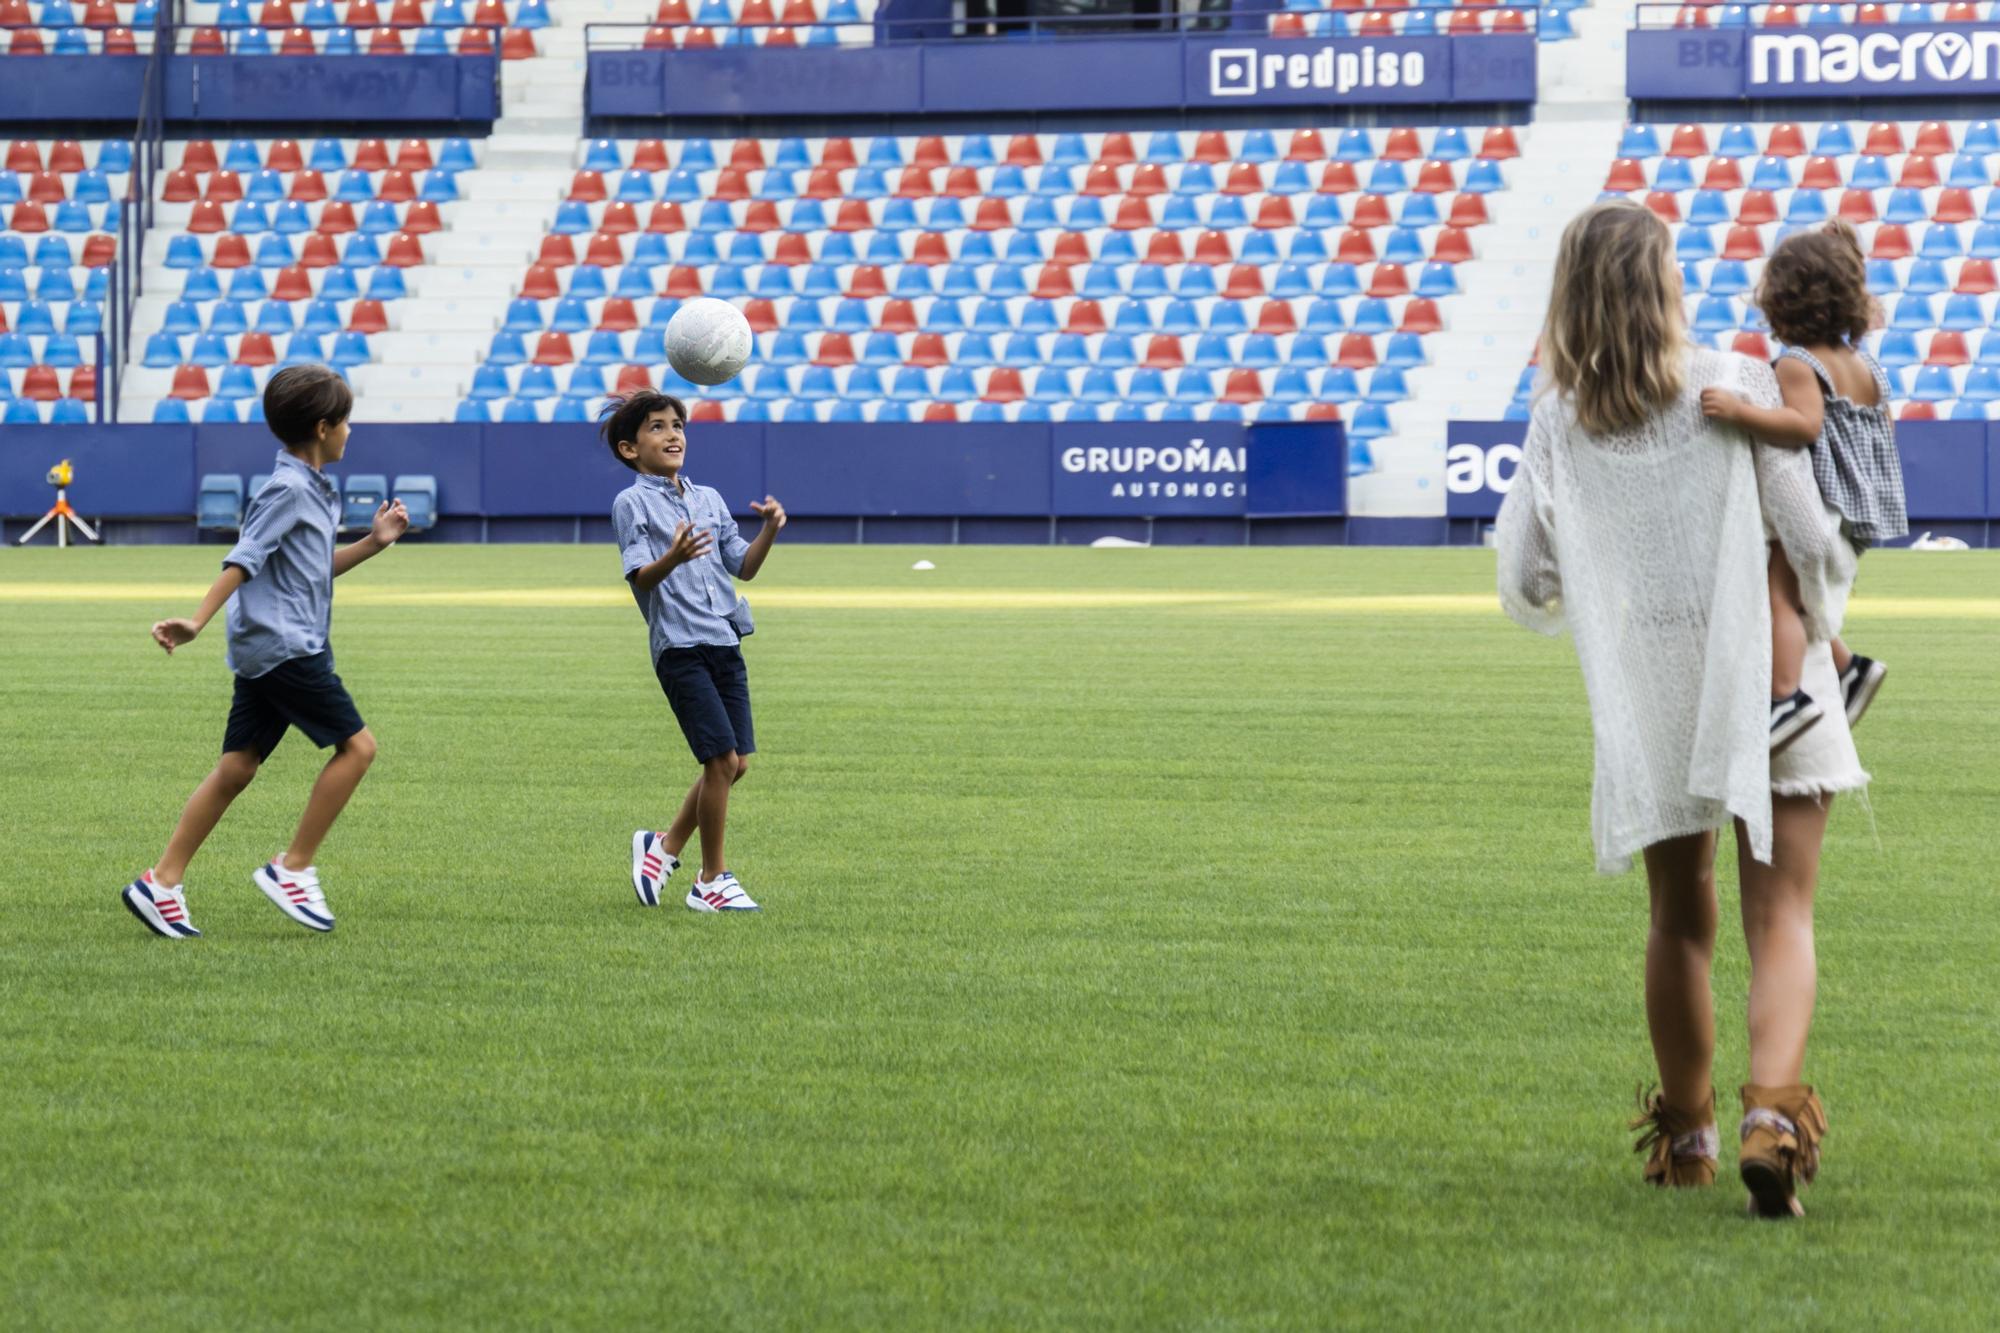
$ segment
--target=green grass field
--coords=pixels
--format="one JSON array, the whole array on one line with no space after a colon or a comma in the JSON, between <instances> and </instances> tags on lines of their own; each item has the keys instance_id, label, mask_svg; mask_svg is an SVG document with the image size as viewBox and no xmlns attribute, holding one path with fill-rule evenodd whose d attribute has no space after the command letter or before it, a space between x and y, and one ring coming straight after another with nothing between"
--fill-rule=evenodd
<instances>
[{"instance_id":1,"label":"green grass field","mask_svg":"<svg viewBox=\"0 0 2000 1333\"><path fill-rule=\"evenodd\" d=\"M153 618L192 612L219 548L0 553L0 1325L27 1328L1293 1329L1334 1326L1989 1327L2000 1298L2000 956L1994 848L2000 831L2000 564L1993 555L1870 555L1848 637L1894 669L1859 738L1876 789L1835 809L1821 893L1821 1008L1810 1065L1833 1125L1803 1225L1746 1223L1737 1185L1670 1198L1644 1188L1622 1124L1650 1064L1639 994L1644 882L1591 873L1588 718L1571 646L1518 631L1491 607L1492 556L1476 551L825 548L780 545L752 593L762 629L747 645L762 749L732 808L731 864L766 912L737 920L637 907L626 876L631 829L664 824L695 769L645 663L644 632L608 548L403 548L341 580L333 640L382 756L319 860L340 929L315 937L282 919L247 879L286 840L319 756L292 736L196 861L187 882L201 942L156 942L120 908L117 891L149 863L217 748L229 697L219 627L170 661L146 639ZM1726 923L1718 970L1721 1086L1743 1079L1743 948Z\"/></svg>"}]
</instances>

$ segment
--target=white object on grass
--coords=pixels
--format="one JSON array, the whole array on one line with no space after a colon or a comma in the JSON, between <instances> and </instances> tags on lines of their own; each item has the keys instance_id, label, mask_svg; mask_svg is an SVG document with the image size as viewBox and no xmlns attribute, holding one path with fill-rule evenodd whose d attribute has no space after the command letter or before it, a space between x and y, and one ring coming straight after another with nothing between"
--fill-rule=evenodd
<instances>
[{"instance_id":1,"label":"white object on grass","mask_svg":"<svg viewBox=\"0 0 2000 1333\"><path fill-rule=\"evenodd\" d=\"M1927 530L1913 541L1909 549L1921 551L1949 551L1970 550L1969 545L1964 540L1949 536L1935 537Z\"/></svg>"},{"instance_id":2,"label":"white object on grass","mask_svg":"<svg viewBox=\"0 0 2000 1333\"><path fill-rule=\"evenodd\" d=\"M919 560L913 564L911 568L916 571L934 571L936 567L934 563L928 560Z\"/></svg>"},{"instance_id":3,"label":"white object on grass","mask_svg":"<svg viewBox=\"0 0 2000 1333\"><path fill-rule=\"evenodd\" d=\"M1106 535L1093 540L1089 545L1095 549L1148 549L1149 543L1111 535Z\"/></svg>"}]
</instances>

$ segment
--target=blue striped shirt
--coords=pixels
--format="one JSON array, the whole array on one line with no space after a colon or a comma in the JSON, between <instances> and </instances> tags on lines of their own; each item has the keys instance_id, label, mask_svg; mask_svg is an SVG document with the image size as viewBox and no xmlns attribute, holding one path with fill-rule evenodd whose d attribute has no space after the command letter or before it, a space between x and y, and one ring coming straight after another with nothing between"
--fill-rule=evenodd
<instances>
[{"instance_id":1,"label":"blue striped shirt","mask_svg":"<svg viewBox=\"0 0 2000 1333\"><path fill-rule=\"evenodd\" d=\"M635 599L648 624L651 658L655 663L665 649L704 645L733 646L755 630L747 602L738 595L733 580L741 571L748 546L720 493L681 478L678 487L663 477L642 474L614 502L611 519L628 583L638 569L662 557L673 543L677 527L683 523L713 534L709 554L675 568L648 593L631 584Z\"/></svg>"},{"instance_id":2,"label":"blue striped shirt","mask_svg":"<svg viewBox=\"0 0 2000 1333\"><path fill-rule=\"evenodd\" d=\"M236 565L244 571L247 580L227 602L227 665L238 675L256 679L286 661L320 652L327 644L332 593L334 548L340 508L337 488L324 474L281 448L270 479L249 503L237 543L224 558L223 566Z\"/></svg>"}]
</instances>

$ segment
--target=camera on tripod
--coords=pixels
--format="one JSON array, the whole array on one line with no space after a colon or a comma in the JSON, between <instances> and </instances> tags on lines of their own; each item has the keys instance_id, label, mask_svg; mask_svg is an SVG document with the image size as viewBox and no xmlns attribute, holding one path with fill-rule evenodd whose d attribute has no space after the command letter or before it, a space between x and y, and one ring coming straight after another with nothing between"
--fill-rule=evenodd
<instances>
[{"instance_id":1,"label":"camera on tripod","mask_svg":"<svg viewBox=\"0 0 2000 1333\"><path fill-rule=\"evenodd\" d=\"M16 541L23 546L53 521L56 527L57 546L66 548L69 544L69 530L73 526L81 536L94 543L99 540L97 533L76 512L67 499L66 488L74 481L74 470L70 460L65 459L47 470L44 480L58 491L54 503L48 511Z\"/></svg>"},{"instance_id":2,"label":"camera on tripod","mask_svg":"<svg viewBox=\"0 0 2000 1333\"><path fill-rule=\"evenodd\" d=\"M48 469L45 479L48 484L55 488L62 489L73 483L74 471L70 460L66 459Z\"/></svg>"}]
</instances>

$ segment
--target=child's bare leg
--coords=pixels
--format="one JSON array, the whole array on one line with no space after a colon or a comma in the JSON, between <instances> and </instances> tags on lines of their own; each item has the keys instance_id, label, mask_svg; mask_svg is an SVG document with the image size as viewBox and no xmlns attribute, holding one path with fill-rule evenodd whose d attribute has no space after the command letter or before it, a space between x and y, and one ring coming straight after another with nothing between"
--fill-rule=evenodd
<instances>
[{"instance_id":1,"label":"child's bare leg","mask_svg":"<svg viewBox=\"0 0 2000 1333\"><path fill-rule=\"evenodd\" d=\"M1645 1000L1649 1030L1660 1074L1662 1095L1670 1107L1697 1115L1706 1111L1711 1101L1711 1070L1715 1040L1710 976L1717 923L1714 871L1715 834L1707 833L1671 839L1644 849L1651 904L1651 917L1645 956Z\"/></svg>"},{"instance_id":2,"label":"child's bare leg","mask_svg":"<svg viewBox=\"0 0 2000 1333\"><path fill-rule=\"evenodd\" d=\"M1767 1087L1787 1087L1802 1082L1806 1044L1816 998L1816 960L1813 921L1813 905L1828 803L1805 797L1773 797L1773 864L1759 864L1750 853L1740 822L1737 833L1742 919L1751 968L1748 1011L1751 1083Z\"/></svg>"},{"instance_id":3,"label":"child's bare leg","mask_svg":"<svg viewBox=\"0 0 2000 1333\"><path fill-rule=\"evenodd\" d=\"M705 778L705 772L690 787L676 815L666 831L664 839L664 847L668 855L678 858L697 827L698 804Z\"/></svg>"},{"instance_id":4,"label":"child's bare leg","mask_svg":"<svg viewBox=\"0 0 2000 1333\"><path fill-rule=\"evenodd\" d=\"M706 761L695 799L697 824L702 842L702 880L711 880L725 872L724 842L729 790L747 766L733 750Z\"/></svg>"},{"instance_id":5,"label":"child's bare leg","mask_svg":"<svg viewBox=\"0 0 2000 1333\"><path fill-rule=\"evenodd\" d=\"M1839 637L1835 637L1829 642L1837 673L1845 673L1852 659L1853 654Z\"/></svg>"},{"instance_id":6,"label":"child's bare leg","mask_svg":"<svg viewBox=\"0 0 2000 1333\"><path fill-rule=\"evenodd\" d=\"M1775 700L1788 698L1800 688L1807 641L1797 580L1780 547L1774 543L1771 548L1768 570L1768 579L1772 629L1772 656L1771 697Z\"/></svg>"},{"instance_id":7,"label":"child's bare leg","mask_svg":"<svg viewBox=\"0 0 2000 1333\"><path fill-rule=\"evenodd\" d=\"M253 780L261 763L254 751L239 750L224 752L216 766L191 795L165 849L153 867L154 881L164 887L181 886L188 864L234 800Z\"/></svg>"},{"instance_id":8,"label":"child's bare leg","mask_svg":"<svg viewBox=\"0 0 2000 1333\"><path fill-rule=\"evenodd\" d=\"M282 866L288 870L302 870L312 865L317 849L365 775L376 754L376 743L370 731L365 728L335 746L335 753L316 780L293 840L282 859Z\"/></svg>"}]
</instances>

